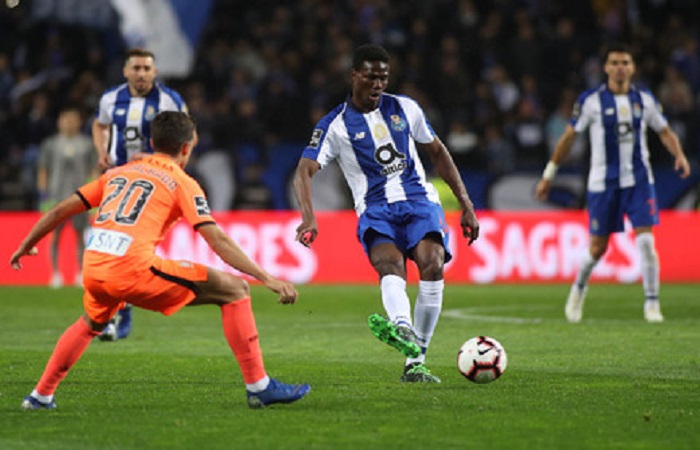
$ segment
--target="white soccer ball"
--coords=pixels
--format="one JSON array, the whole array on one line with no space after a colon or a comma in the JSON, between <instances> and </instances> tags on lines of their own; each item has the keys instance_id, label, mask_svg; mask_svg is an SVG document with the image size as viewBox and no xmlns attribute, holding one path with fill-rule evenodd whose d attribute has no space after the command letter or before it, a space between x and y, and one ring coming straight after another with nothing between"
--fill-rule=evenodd
<instances>
[{"instance_id":1,"label":"white soccer ball","mask_svg":"<svg viewBox=\"0 0 700 450\"><path fill-rule=\"evenodd\" d=\"M507 357L505 349L496 339L486 336L479 336L467 340L461 347L458 353L457 358L458 369L464 377L473 382L478 383L488 383L495 380L501 376L505 370L507 365Z\"/></svg>"}]
</instances>

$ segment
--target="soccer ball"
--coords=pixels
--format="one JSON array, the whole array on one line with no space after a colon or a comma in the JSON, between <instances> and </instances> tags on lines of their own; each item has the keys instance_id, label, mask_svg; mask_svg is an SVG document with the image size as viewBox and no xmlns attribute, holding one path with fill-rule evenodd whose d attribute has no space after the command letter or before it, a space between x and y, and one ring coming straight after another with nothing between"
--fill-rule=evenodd
<instances>
[{"instance_id":1,"label":"soccer ball","mask_svg":"<svg viewBox=\"0 0 700 450\"><path fill-rule=\"evenodd\" d=\"M458 369L464 377L473 382L478 383L488 383L495 380L501 376L505 370L507 365L507 356L504 348L496 339L486 336L479 336L467 340L461 347L458 353L457 358Z\"/></svg>"}]
</instances>

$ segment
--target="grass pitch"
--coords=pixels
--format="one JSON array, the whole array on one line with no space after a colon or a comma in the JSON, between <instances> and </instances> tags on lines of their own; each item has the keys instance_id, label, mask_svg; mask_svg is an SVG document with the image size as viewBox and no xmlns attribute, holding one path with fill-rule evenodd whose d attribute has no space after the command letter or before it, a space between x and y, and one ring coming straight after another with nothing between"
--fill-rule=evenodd
<instances>
[{"instance_id":1,"label":"grass pitch","mask_svg":"<svg viewBox=\"0 0 700 450\"><path fill-rule=\"evenodd\" d=\"M667 320L662 325L643 322L640 285L592 285L581 324L571 325L564 321L563 308L569 286L450 286L446 288L443 314L429 352L428 365L444 381L438 385L407 385L399 382L403 357L374 338L367 327L367 315L383 311L376 286L300 286L300 302L293 306L277 305L273 294L254 286L254 304L268 373L286 382L309 382L314 390L301 402L254 411L247 408L241 374L223 338L218 308L211 306L187 308L170 318L142 310L134 311L135 328L129 339L113 343L94 342L61 385L56 395L57 411L20 411L21 399L32 390L60 333L82 313L79 289L0 288L0 377L0 448L5 449L390 449L700 449L700 285L663 285L662 310ZM505 345L510 363L503 377L490 385L476 385L465 380L456 369L456 353L463 341L477 335L491 335Z\"/></svg>"}]
</instances>

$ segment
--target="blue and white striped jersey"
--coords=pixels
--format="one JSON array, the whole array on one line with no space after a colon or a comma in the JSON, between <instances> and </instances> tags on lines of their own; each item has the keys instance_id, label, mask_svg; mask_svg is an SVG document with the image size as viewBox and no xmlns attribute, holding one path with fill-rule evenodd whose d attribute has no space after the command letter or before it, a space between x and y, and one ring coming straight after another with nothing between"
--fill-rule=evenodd
<instances>
[{"instance_id":1,"label":"blue and white striped jersey","mask_svg":"<svg viewBox=\"0 0 700 450\"><path fill-rule=\"evenodd\" d=\"M332 110L315 127L311 139L301 156L317 161L322 168L337 159L352 193L357 214L361 215L368 206L410 200L428 200L439 204L439 198L433 185L428 182L415 143L431 143L435 138L435 134L420 106L411 98L383 93L378 108L368 113L363 113L354 108L349 100Z\"/></svg>"},{"instance_id":2,"label":"blue and white striped jersey","mask_svg":"<svg viewBox=\"0 0 700 450\"><path fill-rule=\"evenodd\" d=\"M132 97L128 88L128 84L124 83L106 90L102 96L96 111L95 120L105 125L111 125L108 153L117 166L125 164L131 155L140 152L153 153L150 143L150 123L157 113L161 111L180 111L187 112L187 107L178 93L158 83L154 83L154 86L146 97Z\"/></svg>"},{"instance_id":3,"label":"blue and white striped jersey","mask_svg":"<svg viewBox=\"0 0 700 450\"><path fill-rule=\"evenodd\" d=\"M650 162L646 134L648 125L658 134L668 124L657 101L650 92L632 86L627 94L614 95L604 83L598 88L584 92L578 99L569 122L578 134L589 128L591 151L591 166L588 179L588 190L592 192L602 192L609 188L624 188L633 186L644 179L653 184L653 175Z\"/></svg>"}]
</instances>

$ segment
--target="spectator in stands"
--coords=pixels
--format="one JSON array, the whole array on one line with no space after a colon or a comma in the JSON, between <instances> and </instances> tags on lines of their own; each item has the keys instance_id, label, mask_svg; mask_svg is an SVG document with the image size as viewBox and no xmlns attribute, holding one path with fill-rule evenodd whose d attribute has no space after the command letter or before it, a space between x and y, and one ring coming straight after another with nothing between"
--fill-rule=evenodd
<instances>
[{"instance_id":1,"label":"spectator in stands","mask_svg":"<svg viewBox=\"0 0 700 450\"><path fill-rule=\"evenodd\" d=\"M72 194L95 174L97 158L91 139L80 133L83 121L79 110L75 108L65 108L59 114L57 123L58 133L42 141L38 162L37 187L41 201L40 209L45 212L58 202ZM64 284L64 278L59 266L59 245L64 225L64 223L56 227L51 241L50 254L52 272L50 287L59 288ZM75 254L79 269L82 265L82 256L85 248L84 234L88 225L88 214L82 214L72 217L72 223L76 236ZM77 272L74 284L80 286L82 282L81 272Z\"/></svg>"}]
</instances>

